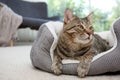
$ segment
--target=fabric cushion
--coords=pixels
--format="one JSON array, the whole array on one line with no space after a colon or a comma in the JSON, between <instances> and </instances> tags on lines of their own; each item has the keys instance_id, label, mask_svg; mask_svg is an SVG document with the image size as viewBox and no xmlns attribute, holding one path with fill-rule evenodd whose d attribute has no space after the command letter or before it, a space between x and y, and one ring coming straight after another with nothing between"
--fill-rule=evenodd
<instances>
[{"instance_id":1,"label":"fabric cushion","mask_svg":"<svg viewBox=\"0 0 120 80\"><path fill-rule=\"evenodd\" d=\"M51 70L51 66L52 62L50 54L50 49L54 39L53 35L51 33L46 25L42 25L39 30L38 33L38 35L36 39L33 44L31 51L31 55L30 55L33 66L37 67L38 68L48 72L52 72ZM120 56L119 51L120 45L119 41L120 33L120 19L117 19L113 24L111 28L112 28L114 35L117 40L112 49L107 52L107 54L105 54L100 57L92 62L90 68L88 75L93 75L100 74L108 72L111 72L120 71ZM77 74L77 63L71 63L67 64L63 64L63 70L62 68L63 74Z\"/></svg>"}]
</instances>

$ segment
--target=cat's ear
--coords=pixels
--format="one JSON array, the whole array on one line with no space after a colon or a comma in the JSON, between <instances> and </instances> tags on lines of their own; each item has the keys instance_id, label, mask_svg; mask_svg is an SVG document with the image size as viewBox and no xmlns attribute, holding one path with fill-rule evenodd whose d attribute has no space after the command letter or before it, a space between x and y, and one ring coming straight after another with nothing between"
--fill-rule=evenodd
<instances>
[{"instance_id":1,"label":"cat's ear","mask_svg":"<svg viewBox=\"0 0 120 80\"><path fill-rule=\"evenodd\" d=\"M93 12L92 12L87 16L87 21L88 19L91 23L93 19Z\"/></svg>"},{"instance_id":2,"label":"cat's ear","mask_svg":"<svg viewBox=\"0 0 120 80\"><path fill-rule=\"evenodd\" d=\"M64 22L65 24L69 22L73 17L73 15L72 11L68 8L65 10L64 17Z\"/></svg>"}]
</instances>

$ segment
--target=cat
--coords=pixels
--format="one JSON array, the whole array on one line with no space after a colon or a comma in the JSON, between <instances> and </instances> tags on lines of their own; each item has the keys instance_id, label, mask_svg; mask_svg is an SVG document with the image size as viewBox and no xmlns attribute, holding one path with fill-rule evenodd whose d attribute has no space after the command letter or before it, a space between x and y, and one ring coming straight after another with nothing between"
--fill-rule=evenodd
<instances>
[{"instance_id":1,"label":"cat","mask_svg":"<svg viewBox=\"0 0 120 80\"><path fill-rule=\"evenodd\" d=\"M84 18L80 18L74 15L73 15L72 11L68 8L67 8L64 14L64 20L63 29L60 35L57 46L55 49L54 54L53 60L52 64L51 69L54 73L58 75L62 73L62 60L64 59L79 60L78 66L77 68L78 76L81 77L81 78L86 76L89 70L90 65L91 61L96 54L100 53L109 49L110 47L107 41L103 39L99 36L96 34L94 34L94 30L92 24L91 25L92 21L93 12L91 12L88 16Z\"/></svg>"}]
</instances>

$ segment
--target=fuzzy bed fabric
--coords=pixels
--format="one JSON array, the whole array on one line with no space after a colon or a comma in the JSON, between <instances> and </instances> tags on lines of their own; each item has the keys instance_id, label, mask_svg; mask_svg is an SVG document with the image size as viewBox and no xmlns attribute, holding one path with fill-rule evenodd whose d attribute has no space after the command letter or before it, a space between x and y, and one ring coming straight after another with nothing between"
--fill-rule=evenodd
<instances>
[{"instance_id":1,"label":"fuzzy bed fabric","mask_svg":"<svg viewBox=\"0 0 120 80\"><path fill-rule=\"evenodd\" d=\"M19 15L15 13L6 5L0 2L0 46L4 46L8 44L7 43L12 39L15 39L17 35L16 32L17 29L22 22L22 16Z\"/></svg>"},{"instance_id":2,"label":"fuzzy bed fabric","mask_svg":"<svg viewBox=\"0 0 120 80\"><path fill-rule=\"evenodd\" d=\"M109 36L112 36L110 41L114 41L114 45L113 43L110 43L114 46L109 50L100 54L100 55L95 56L91 64L90 69L88 75L93 75L102 74L108 72L113 72L120 71L120 49L119 51L120 45L119 46L120 36L120 18L118 19L112 24L111 29ZM50 32L53 32L51 28L48 27L48 23L44 23L46 24L43 24L40 28L38 32L38 35L36 39L33 44L31 51L31 54L30 55L33 66L37 67L38 68L48 72L53 72L51 71L51 67L52 61L51 52L53 53L53 51L51 51L51 47L54 49L55 48L55 44L54 46L53 43L57 43L57 41L55 41L56 37ZM77 74L77 63L74 62L74 63L71 62L67 64L63 64L63 74L75 74L73 75ZM59 26L55 26L55 24L50 27L54 26L53 27L53 28L58 29ZM59 31L57 30L53 31L56 33L56 35L60 36L58 35L60 34L56 32L55 31Z\"/></svg>"}]
</instances>

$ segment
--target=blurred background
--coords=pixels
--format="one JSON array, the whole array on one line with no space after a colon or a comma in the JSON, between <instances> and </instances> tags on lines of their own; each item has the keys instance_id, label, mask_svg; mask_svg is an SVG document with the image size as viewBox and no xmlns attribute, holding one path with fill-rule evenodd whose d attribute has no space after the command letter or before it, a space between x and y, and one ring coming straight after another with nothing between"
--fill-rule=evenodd
<instances>
[{"instance_id":1,"label":"blurred background","mask_svg":"<svg viewBox=\"0 0 120 80\"><path fill-rule=\"evenodd\" d=\"M39 2L43 1L47 3L48 5L48 10L49 16L59 15L62 21L63 19L64 12L67 7L71 8L75 15L80 16L78 17L83 17L87 16L92 10L94 13L93 25L95 30L95 31L99 31L97 32L109 30L109 28L113 21L120 16L120 0L27 0L25 1Z\"/></svg>"},{"instance_id":2,"label":"blurred background","mask_svg":"<svg viewBox=\"0 0 120 80\"><path fill-rule=\"evenodd\" d=\"M63 17L65 9L69 7L70 8L72 9L73 13L81 18L86 16L92 11L94 12L93 23L92 22L95 32L108 32L110 29L110 27L115 20L119 17L120 17L120 0L25 0L23 1L38 2L46 2L48 7L48 16L50 17L58 15L60 16L60 20L63 21ZM32 44L35 39L37 35L38 30L32 30L29 28L24 28L26 29L22 28L24 29L18 29L18 39L16 43L14 44L17 45L22 45L20 44L24 45L28 43L28 44Z\"/></svg>"}]
</instances>

